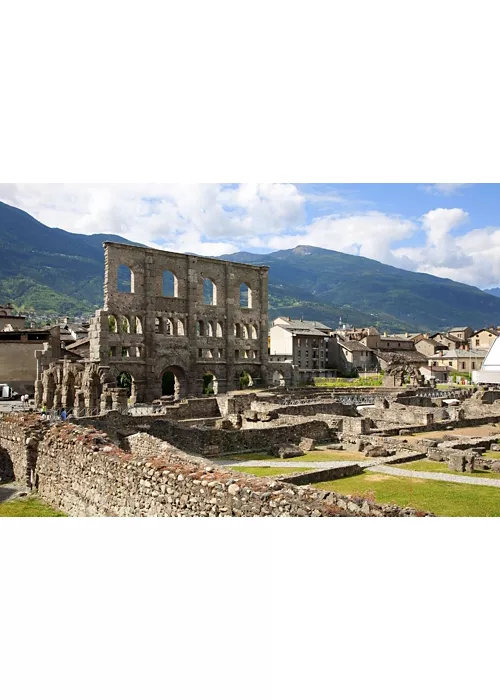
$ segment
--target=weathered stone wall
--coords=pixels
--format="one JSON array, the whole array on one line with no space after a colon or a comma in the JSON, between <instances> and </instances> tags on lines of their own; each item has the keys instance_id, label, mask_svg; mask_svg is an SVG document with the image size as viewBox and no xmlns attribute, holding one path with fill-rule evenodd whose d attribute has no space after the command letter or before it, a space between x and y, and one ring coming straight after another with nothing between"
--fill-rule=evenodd
<instances>
[{"instance_id":1,"label":"weathered stone wall","mask_svg":"<svg viewBox=\"0 0 500 700\"><path fill-rule=\"evenodd\" d=\"M49 427L33 417L25 418L15 417L0 421L1 447L9 454L15 473L22 475L30 448L26 443L27 437L37 430L37 443L35 481L39 494L46 502L72 516L177 516L228 517L232 516L263 517L275 516L328 517L343 515L365 515L403 517L424 514L390 505L376 505L365 500L240 473L214 466L205 460L182 453L148 435L130 436L128 442L130 453L122 451L102 432L68 423L60 423Z\"/></svg>"},{"instance_id":2,"label":"weathered stone wall","mask_svg":"<svg viewBox=\"0 0 500 700\"><path fill-rule=\"evenodd\" d=\"M52 505L73 516L192 516L213 517L244 516L248 517L287 516L319 516L328 517L342 515L346 510L326 502L321 492L224 470L178 454L171 460L164 454L146 459L128 455L107 442L104 436L74 426L64 425L52 428L39 448L38 471L40 496ZM138 450L144 452L144 446Z\"/></svg>"},{"instance_id":3,"label":"weathered stone wall","mask_svg":"<svg viewBox=\"0 0 500 700\"><path fill-rule=\"evenodd\" d=\"M0 481L6 481L15 480L28 486L34 485L34 472L36 463L38 442L47 428L43 423L29 415L25 416L13 416L3 415L0 420Z\"/></svg>"}]
</instances>

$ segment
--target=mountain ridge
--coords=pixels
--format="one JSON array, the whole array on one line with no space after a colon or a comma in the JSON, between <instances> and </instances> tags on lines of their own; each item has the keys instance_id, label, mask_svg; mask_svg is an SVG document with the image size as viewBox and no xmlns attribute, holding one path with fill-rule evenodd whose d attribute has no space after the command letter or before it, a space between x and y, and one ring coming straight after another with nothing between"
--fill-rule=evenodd
<instances>
[{"instance_id":1,"label":"mountain ridge","mask_svg":"<svg viewBox=\"0 0 500 700\"><path fill-rule=\"evenodd\" d=\"M218 257L224 260L269 266L269 295L270 317L284 315L320 321L335 328L340 320L356 326L374 325L389 332L422 330L432 331L459 325L482 327L492 324L500 325L500 298L474 287L447 279L400 269L371 259L312 246L301 245L294 248L263 254L244 251ZM103 303L104 258L102 244L106 240L142 246L115 234L77 234L46 226L24 211L0 202L0 302L12 301L19 307L34 308L41 313L60 315L91 313Z\"/></svg>"}]
</instances>

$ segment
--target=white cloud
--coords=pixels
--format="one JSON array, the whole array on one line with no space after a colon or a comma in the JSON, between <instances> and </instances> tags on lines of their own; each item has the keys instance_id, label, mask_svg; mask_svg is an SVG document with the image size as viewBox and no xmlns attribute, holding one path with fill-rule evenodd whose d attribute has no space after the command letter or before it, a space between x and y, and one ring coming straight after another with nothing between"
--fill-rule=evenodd
<instances>
[{"instance_id":1,"label":"white cloud","mask_svg":"<svg viewBox=\"0 0 500 700\"><path fill-rule=\"evenodd\" d=\"M399 258L399 266L409 269L459 281L484 288L500 285L500 229L492 227L473 230L454 237L451 233L453 229L465 223L468 219L468 213L460 209L436 209L422 216L422 224L427 235L424 245L417 247L400 248L393 253Z\"/></svg>"},{"instance_id":2,"label":"white cloud","mask_svg":"<svg viewBox=\"0 0 500 700\"><path fill-rule=\"evenodd\" d=\"M394 258L391 248L393 243L410 238L418 226L412 221L395 216L389 216L380 212L375 211L364 214L351 215L345 217L327 216L316 219L306 228L309 240L309 244L353 254L357 254L388 263L394 263Z\"/></svg>"},{"instance_id":3,"label":"white cloud","mask_svg":"<svg viewBox=\"0 0 500 700\"><path fill-rule=\"evenodd\" d=\"M79 233L115 233L131 240L179 251L201 252L215 255L245 248L247 240L262 237L264 244L268 236L305 224L305 198L293 184L249 184L227 187L217 184L168 185L146 184L87 185L83 184L11 185L0 184L0 200L23 209L45 224Z\"/></svg>"},{"instance_id":4,"label":"white cloud","mask_svg":"<svg viewBox=\"0 0 500 700\"><path fill-rule=\"evenodd\" d=\"M470 186L469 184L454 184L439 183L435 184L427 185L423 186L423 188L427 192L438 195L443 195L447 196L459 193L463 189Z\"/></svg>"}]
</instances>

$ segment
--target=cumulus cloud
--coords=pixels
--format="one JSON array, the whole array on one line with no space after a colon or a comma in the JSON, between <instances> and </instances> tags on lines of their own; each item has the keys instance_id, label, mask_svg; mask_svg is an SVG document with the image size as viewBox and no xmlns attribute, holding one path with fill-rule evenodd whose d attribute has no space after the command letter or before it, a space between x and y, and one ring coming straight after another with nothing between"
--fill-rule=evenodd
<instances>
[{"instance_id":1,"label":"cumulus cloud","mask_svg":"<svg viewBox=\"0 0 500 700\"><path fill-rule=\"evenodd\" d=\"M305 198L293 184L266 184L248 184L231 187L217 184L172 185L146 184L87 185L83 184L30 184L10 185L0 184L0 200L23 209L47 225L85 234L98 232L119 234L128 239L177 251L189 251L216 255L235 251L245 247L247 238L266 237L305 224Z\"/></svg>"}]
</instances>

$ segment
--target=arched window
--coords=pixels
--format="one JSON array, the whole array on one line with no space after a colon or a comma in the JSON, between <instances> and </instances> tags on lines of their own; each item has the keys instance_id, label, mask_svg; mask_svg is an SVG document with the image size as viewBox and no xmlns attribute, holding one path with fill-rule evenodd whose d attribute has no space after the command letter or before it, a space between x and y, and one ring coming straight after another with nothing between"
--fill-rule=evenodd
<instances>
[{"instance_id":1,"label":"arched window","mask_svg":"<svg viewBox=\"0 0 500 700\"><path fill-rule=\"evenodd\" d=\"M252 325L251 328L251 337L252 339L256 339L258 338L257 327L254 325Z\"/></svg>"},{"instance_id":2,"label":"arched window","mask_svg":"<svg viewBox=\"0 0 500 700\"><path fill-rule=\"evenodd\" d=\"M131 330L131 326L129 318L125 316L121 316L123 317L120 317L120 332L124 334L130 334Z\"/></svg>"},{"instance_id":3,"label":"arched window","mask_svg":"<svg viewBox=\"0 0 500 700\"><path fill-rule=\"evenodd\" d=\"M169 270L165 270L163 273L162 284L162 295L166 297L178 297L178 281L176 276Z\"/></svg>"},{"instance_id":4,"label":"arched window","mask_svg":"<svg viewBox=\"0 0 500 700\"><path fill-rule=\"evenodd\" d=\"M251 386L253 386L253 380L251 376L248 372L244 371L239 376L240 389L246 389Z\"/></svg>"},{"instance_id":5,"label":"arched window","mask_svg":"<svg viewBox=\"0 0 500 700\"><path fill-rule=\"evenodd\" d=\"M236 323L235 325L234 323L234 336L238 338L241 338L241 328L240 324Z\"/></svg>"},{"instance_id":6,"label":"arched window","mask_svg":"<svg viewBox=\"0 0 500 700\"><path fill-rule=\"evenodd\" d=\"M174 325L171 319L168 317L165 321L165 334L168 335L174 335Z\"/></svg>"},{"instance_id":7,"label":"arched window","mask_svg":"<svg viewBox=\"0 0 500 700\"><path fill-rule=\"evenodd\" d=\"M212 322L208 322L207 325L207 336L209 337L213 337L214 335L214 327Z\"/></svg>"},{"instance_id":8,"label":"arched window","mask_svg":"<svg viewBox=\"0 0 500 700\"><path fill-rule=\"evenodd\" d=\"M110 333L117 333L117 330L118 331L116 318L112 315L108 315L108 328Z\"/></svg>"},{"instance_id":9,"label":"arched window","mask_svg":"<svg viewBox=\"0 0 500 700\"><path fill-rule=\"evenodd\" d=\"M242 338L244 339L248 339L249 337L248 326L244 324L243 323L241 327L242 329Z\"/></svg>"},{"instance_id":10,"label":"arched window","mask_svg":"<svg viewBox=\"0 0 500 700\"><path fill-rule=\"evenodd\" d=\"M163 332L163 319L160 317L156 317L155 320L155 333L162 334Z\"/></svg>"},{"instance_id":11,"label":"arched window","mask_svg":"<svg viewBox=\"0 0 500 700\"><path fill-rule=\"evenodd\" d=\"M143 332L143 330L142 321L140 317L136 316L135 319L135 333L138 334L142 334Z\"/></svg>"},{"instance_id":12,"label":"arched window","mask_svg":"<svg viewBox=\"0 0 500 700\"><path fill-rule=\"evenodd\" d=\"M134 275L131 269L125 265L121 265L118 267L117 278L117 291L123 293L134 293Z\"/></svg>"},{"instance_id":13,"label":"arched window","mask_svg":"<svg viewBox=\"0 0 500 700\"><path fill-rule=\"evenodd\" d=\"M218 321L216 324L216 337L222 337L223 335L223 330L222 326Z\"/></svg>"},{"instance_id":14,"label":"arched window","mask_svg":"<svg viewBox=\"0 0 500 700\"><path fill-rule=\"evenodd\" d=\"M185 335L184 324L182 320L178 320L177 323L177 335L179 336L183 336Z\"/></svg>"},{"instance_id":15,"label":"arched window","mask_svg":"<svg viewBox=\"0 0 500 700\"><path fill-rule=\"evenodd\" d=\"M203 384L202 393L205 395L212 395L217 393L217 381L215 376L212 372L208 372L203 375L203 381L202 379Z\"/></svg>"},{"instance_id":16,"label":"arched window","mask_svg":"<svg viewBox=\"0 0 500 700\"><path fill-rule=\"evenodd\" d=\"M197 323L196 328L196 332L197 336L205 336L205 328L203 320L198 320Z\"/></svg>"},{"instance_id":17,"label":"arched window","mask_svg":"<svg viewBox=\"0 0 500 700\"><path fill-rule=\"evenodd\" d=\"M240 308L252 308L252 292L250 287L244 283L240 284Z\"/></svg>"},{"instance_id":18,"label":"arched window","mask_svg":"<svg viewBox=\"0 0 500 700\"><path fill-rule=\"evenodd\" d=\"M130 397L132 393L133 379L130 374L126 372L121 372L118 376L116 381L117 387L122 388L127 390L128 397Z\"/></svg>"},{"instance_id":19,"label":"arched window","mask_svg":"<svg viewBox=\"0 0 500 700\"><path fill-rule=\"evenodd\" d=\"M217 305L217 288L215 283L211 279L205 278L203 282L203 300L204 304L209 305Z\"/></svg>"}]
</instances>

